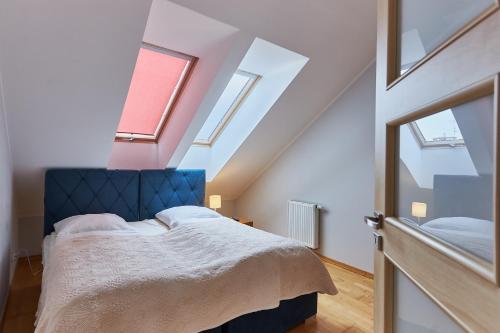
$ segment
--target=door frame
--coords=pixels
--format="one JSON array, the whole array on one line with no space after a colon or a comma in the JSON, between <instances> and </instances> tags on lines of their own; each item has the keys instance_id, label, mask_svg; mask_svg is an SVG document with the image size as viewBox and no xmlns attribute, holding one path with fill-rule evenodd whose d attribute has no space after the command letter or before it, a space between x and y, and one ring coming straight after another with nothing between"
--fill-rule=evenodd
<instances>
[{"instance_id":1,"label":"door frame","mask_svg":"<svg viewBox=\"0 0 500 333\"><path fill-rule=\"evenodd\" d=\"M500 39L493 38L500 28L499 1L454 34L445 42L418 62L401 76L396 76L397 54L396 48L397 20L397 0L378 0L377 13L378 17L377 38L377 90L375 182L376 189L375 208L388 216L378 232L383 238L383 251L375 251L375 276L374 329L376 333L392 333L394 302L394 273L397 268L467 332L490 332L500 326L500 316L488 311L500 309L500 227L499 191L500 187L498 155L500 150L499 137L499 84L500 60L496 58L496 50L500 50ZM494 100L494 207L495 237L494 262L490 264L434 237L421 232L395 218L395 198L398 125L444 109L486 95L493 92ZM421 92L418 96L406 95L404 100L399 99L409 88ZM479 47L487 43L490 47L486 51ZM461 276L461 279L446 279L447 276ZM419 257L405 254L419 252ZM434 267L440 267L439 273L434 271ZM482 65L475 67L475 60ZM477 309L483 309L476 317Z\"/></svg>"},{"instance_id":2,"label":"door frame","mask_svg":"<svg viewBox=\"0 0 500 333\"><path fill-rule=\"evenodd\" d=\"M498 262L500 258L499 249L500 239L497 219L498 215L499 200L498 195L500 188L497 175L499 170L498 155L498 150L500 146L498 131L499 126L498 122L499 118L498 94L499 74L493 77L473 85L437 101L409 113L403 116L387 122L386 157L387 161L386 178L387 183L392 184L392 189L387 192L385 210L387 217L384 221L406 232L427 245L451 258L485 278L499 285L499 267ZM438 238L413 227L406 222L395 217L397 213L395 207L397 192L397 178L399 158L398 150L399 127L410 122L485 96L493 95L493 117L494 121L493 128L494 141L493 156L494 169L493 182L493 201L494 242L495 246L493 258L493 263L489 263L466 251L448 243Z\"/></svg>"}]
</instances>

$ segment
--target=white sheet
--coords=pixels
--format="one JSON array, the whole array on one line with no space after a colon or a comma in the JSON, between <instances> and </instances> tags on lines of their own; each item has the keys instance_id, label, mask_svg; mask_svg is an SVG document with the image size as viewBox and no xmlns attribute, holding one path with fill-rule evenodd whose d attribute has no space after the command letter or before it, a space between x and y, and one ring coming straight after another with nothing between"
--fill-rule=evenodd
<instances>
[{"instance_id":1,"label":"white sheet","mask_svg":"<svg viewBox=\"0 0 500 333\"><path fill-rule=\"evenodd\" d=\"M479 257L490 262L493 261L493 225L492 221L478 219L466 217L445 217L432 220L420 226L422 229L437 237Z\"/></svg>"},{"instance_id":2,"label":"white sheet","mask_svg":"<svg viewBox=\"0 0 500 333\"><path fill-rule=\"evenodd\" d=\"M145 235L151 235L160 234L168 231L170 229L166 225L155 219L148 219L150 220L146 220L137 222L129 222L129 225L133 228L138 232Z\"/></svg>"},{"instance_id":3,"label":"white sheet","mask_svg":"<svg viewBox=\"0 0 500 333\"><path fill-rule=\"evenodd\" d=\"M280 300L292 298L316 291L335 295L336 290L326 269L314 253L297 242L242 225L228 219L183 224L169 231L152 235L120 232L75 234L57 238L52 236L46 237L44 249L45 261L42 292L39 308L39 318L36 332L107 332L197 332L217 326L243 314L278 306Z\"/></svg>"}]
</instances>

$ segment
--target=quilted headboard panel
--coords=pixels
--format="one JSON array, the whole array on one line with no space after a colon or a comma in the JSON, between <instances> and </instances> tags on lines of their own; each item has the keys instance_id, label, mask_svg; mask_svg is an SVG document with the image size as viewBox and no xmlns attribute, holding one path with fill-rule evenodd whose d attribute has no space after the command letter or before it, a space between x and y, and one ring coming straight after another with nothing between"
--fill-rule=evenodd
<instances>
[{"instance_id":1,"label":"quilted headboard panel","mask_svg":"<svg viewBox=\"0 0 500 333\"><path fill-rule=\"evenodd\" d=\"M137 221L139 216L139 183L140 179L138 171L94 169L48 169L45 176L45 192L44 235L50 234L54 229L53 224L65 218L75 215L93 213L113 213L119 215L127 221Z\"/></svg>"},{"instance_id":2,"label":"quilted headboard panel","mask_svg":"<svg viewBox=\"0 0 500 333\"><path fill-rule=\"evenodd\" d=\"M141 179L140 200L140 220L153 218L156 213L165 209L177 206L190 205L203 206L205 195L205 170L185 170L167 169L165 170L143 170L140 175Z\"/></svg>"},{"instance_id":3,"label":"quilted headboard panel","mask_svg":"<svg viewBox=\"0 0 500 333\"><path fill-rule=\"evenodd\" d=\"M450 217L459 216L483 219L493 221L493 204L492 200L493 186L493 180L491 175L485 176L445 175L434 175L434 215L437 217Z\"/></svg>"}]
</instances>

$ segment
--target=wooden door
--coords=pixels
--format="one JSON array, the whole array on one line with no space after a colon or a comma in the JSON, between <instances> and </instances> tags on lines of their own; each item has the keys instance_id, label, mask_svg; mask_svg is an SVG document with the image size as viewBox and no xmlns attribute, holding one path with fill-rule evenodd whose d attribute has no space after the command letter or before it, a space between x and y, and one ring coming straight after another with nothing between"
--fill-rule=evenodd
<instances>
[{"instance_id":1,"label":"wooden door","mask_svg":"<svg viewBox=\"0 0 500 333\"><path fill-rule=\"evenodd\" d=\"M375 332L500 332L500 267L498 127L500 52L500 16L498 0L378 0L376 127L376 210L382 215L365 218L379 237L379 247L375 251Z\"/></svg>"}]
</instances>

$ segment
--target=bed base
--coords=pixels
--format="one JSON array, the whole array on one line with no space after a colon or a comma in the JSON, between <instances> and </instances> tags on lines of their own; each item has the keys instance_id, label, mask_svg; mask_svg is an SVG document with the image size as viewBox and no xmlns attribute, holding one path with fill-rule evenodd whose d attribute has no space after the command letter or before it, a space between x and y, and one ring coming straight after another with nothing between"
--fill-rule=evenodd
<instances>
[{"instance_id":1,"label":"bed base","mask_svg":"<svg viewBox=\"0 0 500 333\"><path fill-rule=\"evenodd\" d=\"M205 333L283 333L303 323L309 318L314 316L317 312L317 293L310 293L312 294L303 295L293 299L281 301L279 307L272 309L259 311L243 315L232 320L216 328L201 332Z\"/></svg>"}]
</instances>

